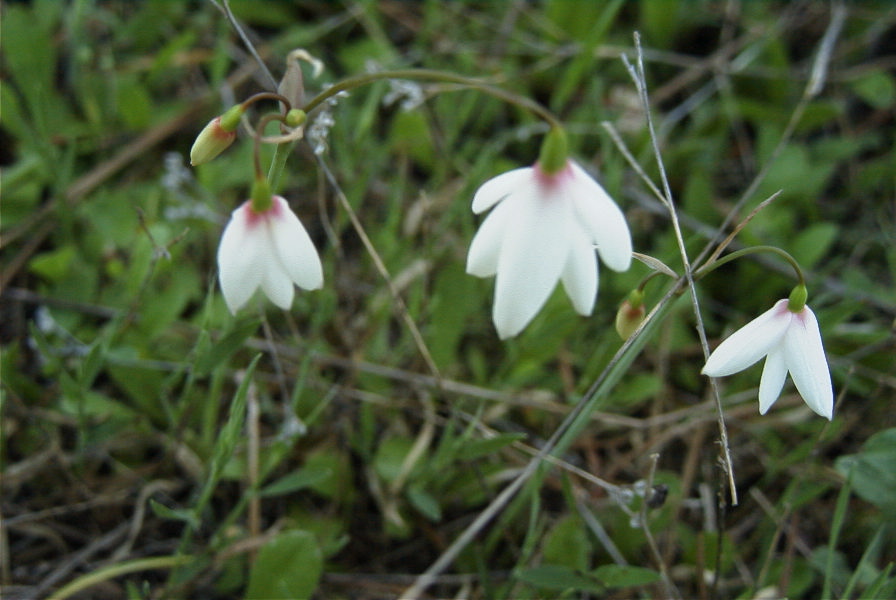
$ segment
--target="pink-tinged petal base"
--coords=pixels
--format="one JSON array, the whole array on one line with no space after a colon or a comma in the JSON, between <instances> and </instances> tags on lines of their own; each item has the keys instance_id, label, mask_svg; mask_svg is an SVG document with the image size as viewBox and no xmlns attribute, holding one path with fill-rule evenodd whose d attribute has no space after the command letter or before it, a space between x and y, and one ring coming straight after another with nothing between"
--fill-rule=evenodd
<instances>
[{"instance_id":1,"label":"pink-tinged petal base","mask_svg":"<svg viewBox=\"0 0 896 600\"><path fill-rule=\"evenodd\" d=\"M253 211L249 200L235 210L223 233L218 252L219 278L223 295L230 311L234 314L247 303L259 286L275 305L287 310L291 305L294 295L294 284L307 289L319 288L322 284L322 270L319 257L306 231L283 198L274 196L270 210L259 212Z\"/></svg>"},{"instance_id":2,"label":"pink-tinged petal base","mask_svg":"<svg viewBox=\"0 0 896 600\"><path fill-rule=\"evenodd\" d=\"M247 201L232 213L231 219L226 226L218 249L217 258L219 269L219 280L225 301L230 311L234 314L247 303L261 282L264 272L263 257L265 250L263 231L256 227L249 227L251 209Z\"/></svg>"},{"instance_id":3,"label":"pink-tinged petal base","mask_svg":"<svg viewBox=\"0 0 896 600\"><path fill-rule=\"evenodd\" d=\"M576 311L589 316L594 308L598 285L598 264L595 249L610 267L617 270L627 269L631 259L631 238L622 213L599 185L571 161L557 173L546 174L538 165L507 172L488 181L476 191L473 201L473 212L492 210L471 242L466 268L468 273L482 277L496 275L493 321L501 339L517 335L542 307L560 279Z\"/></svg>"}]
</instances>

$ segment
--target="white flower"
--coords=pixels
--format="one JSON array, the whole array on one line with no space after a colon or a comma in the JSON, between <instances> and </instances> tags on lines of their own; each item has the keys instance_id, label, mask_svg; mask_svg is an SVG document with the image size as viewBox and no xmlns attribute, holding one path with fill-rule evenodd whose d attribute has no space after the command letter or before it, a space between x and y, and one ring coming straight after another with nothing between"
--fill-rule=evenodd
<instances>
[{"instance_id":1,"label":"white flower","mask_svg":"<svg viewBox=\"0 0 896 600\"><path fill-rule=\"evenodd\" d=\"M224 231L217 255L220 285L228 307L233 314L245 305L259 286L275 305L286 310L291 306L294 295L293 284L308 290L320 288L323 283L322 266L316 250L303 226L284 198L273 195L271 208L263 212L256 212L248 200L234 211Z\"/></svg>"},{"instance_id":2,"label":"white flower","mask_svg":"<svg viewBox=\"0 0 896 600\"><path fill-rule=\"evenodd\" d=\"M817 320L812 310L805 304L799 312L793 312L788 308L789 301L785 299L779 301L770 309L737 331L719 345L710 356L701 373L713 377L725 376L745 369L767 355L760 383L759 393L760 413L765 414L778 397L789 371L799 393L810 408L819 415L831 419L833 414L833 389Z\"/></svg>"},{"instance_id":3,"label":"white flower","mask_svg":"<svg viewBox=\"0 0 896 600\"><path fill-rule=\"evenodd\" d=\"M547 174L537 165L513 170L494 177L479 188L474 197L472 207L477 214L492 208L472 241L467 260L467 273L481 277L496 276L496 288L492 319L502 340L517 335L531 320L544 304L560 279L577 313L588 316L592 312L598 288L598 253L603 262L613 270L624 271L629 267L632 253L631 237L622 212L599 184L574 162L569 161L558 173Z\"/></svg>"}]
</instances>

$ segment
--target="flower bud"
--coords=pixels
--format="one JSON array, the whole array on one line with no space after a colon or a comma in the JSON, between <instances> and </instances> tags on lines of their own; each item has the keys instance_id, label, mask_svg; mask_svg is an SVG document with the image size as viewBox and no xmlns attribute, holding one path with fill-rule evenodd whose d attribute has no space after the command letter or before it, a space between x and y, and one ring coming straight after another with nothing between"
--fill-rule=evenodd
<instances>
[{"instance_id":1,"label":"flower bud","mask_svg":"<svg viewBox=\"0 0 896 600\"><path fill-rule=\"evenodd\" d=\"M307 116L305 112L297 108L293 108L285 115L286 125L294 128L302 125L307 121Z\"/></svg>"},{"instance_id":2,"label":"flower bud","mask_svg":"<svg viewBox=\"0 0 896 600\"><path fill-rule=\"evenodd\" d=\"M285 73L278 86L278 93L286 98L294 108L302 105L304 97L304 87L302 70L297 59L290 55L287 61L287 68Z\"/></svg>"},{"instance_id":3,"label":"flower bud","mask_svg":"<svg viewBox=\"0 0 896 600\"><path fill-rule=\"evenodd\" d=\"M209 162L230 146L236 137L236 131L241 117L245 110L241 105L236 105L221 115L211 120L196 138L190 153L191 164L195 166Z\"/></svg>"},{"instance_id":4,"label":"flower bud","mask_svg":"<svg viewBox=\"0 0 896 600\"><path fill-rule=\"evenodd\" d=\"M623 340L627 340L638 328L645 318L645 308L643 302L643 293L638 290L633 290L625 301L621 305L617 313L615 321L615 327L617 332Z\"/></svg>"}]
</instances>

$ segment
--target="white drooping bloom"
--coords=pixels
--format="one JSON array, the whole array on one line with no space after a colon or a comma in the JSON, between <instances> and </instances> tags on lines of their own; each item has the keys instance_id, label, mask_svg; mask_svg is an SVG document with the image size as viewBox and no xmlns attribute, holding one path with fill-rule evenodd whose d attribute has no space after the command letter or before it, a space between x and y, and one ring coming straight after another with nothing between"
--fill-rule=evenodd
<instances>
[{"instance_id":1,"label":"white drooping bloom","mask_svg":"<svg viewBox=\"0 0 896 600\"><path fill-rule=\"evenodd\" d=\"M833 389L817 320L812 310L806 304L797 312L790 311L788 299L779 301L770 309L737 331L721 343L710 356L701 373L713 377L726 376L745 369L765 356L766 360L760 382L759 395L760 413L764 415L779 396L789 372L798 391L808 406L816 413L830 420L833 414Z\"/></svg>"},{"instance_id":2,"label":"white drooping bloom","mask_svg":"<svg viewBox=\"0 0 896 600\"><path fill-rule=\"evenodd\" d=\"M492 208L472 241L467 260L466 272L481 277L497 276L492 319L499 335L503 339L517 335L544 305L557 283L561 281L576 311L586 316L592 313L598 287L598 255L607 266L616 271L624 271L630 266L632 252L631 236L622 212L600 185L575 162L569 161L556 173L547 174L538 166L517 169L498 175L481 186L474 195L472 209L478 214Z\"/></svg>"},{"instance_id":3,"label":"white drooping bloom","mask_svg":"<svg viewBox=\"0 0 896 600\"><path fill-rule=\"evenodd\" d=\"M253 210L251 201L247 201L234 211L223 233L217 256L221 289L228 307L233 314L247 303L258 287L280 308L288 309L293 301L295 285L308 290L320 288L323 283L322 267L318 254L305 229L284 198L273 195L270 209L260 212Z\"/></svg>"}]
</instances>

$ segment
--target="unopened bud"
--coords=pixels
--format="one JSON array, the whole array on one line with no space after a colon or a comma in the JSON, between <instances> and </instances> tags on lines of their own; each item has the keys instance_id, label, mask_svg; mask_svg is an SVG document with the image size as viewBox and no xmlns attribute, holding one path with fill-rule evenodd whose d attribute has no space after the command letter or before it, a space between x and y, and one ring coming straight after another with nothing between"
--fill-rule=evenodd
<instances>
[{"instance_id":1,"label":"unopened bud","mask_svg":"<svg viewBox=\"0 0 896 600\"><path fill-rule=\"evenodd\" d=\"M633 290L625 301L621 305L617 313L615 321L615 327L617 332L623 340L627 340L638 328L645 319L645 308L643 302L643 293L638 290Z\"/></svg>"},{"instance_id":2,"label":"unopened bud","mask_svg":"<svg viewBox=\"0 0 896 600\"><path fill-rule=\"evenodd\" d=\"M286 114L285 121L288 126L293 128L298 127L304 124L307 120L307 116L305 112L297 108L293 108Z\"/></svg>"},{"instance_id":3,"label":"unopened bud","mask_svg":"<svg viewBox=\"0 0 896 600\"><path fill-rule=\"evenodd\" d=\"M294 57L290 56L287 61L287 66L286 71L278 86L278 93L283 96L290 102L293 107L297 107L302 106L304 94L304 89L303 76L300 64Z\"/></svg>"},{"instance_id":4,"label":"unopened bud","mask_svg":"<svg viewBox=\"0 0 896 600\"><path fill-rule=\"evenodd\" d=\"M190 155L191 163L194 166L206 163L212 160L232 144L236 137L236 130L244 110L240 104L233 107L223 114L211 120L197 137L191 149Z\"/></svg>"}]
</instances>

